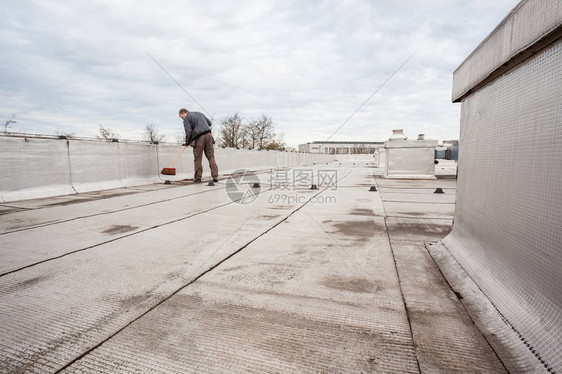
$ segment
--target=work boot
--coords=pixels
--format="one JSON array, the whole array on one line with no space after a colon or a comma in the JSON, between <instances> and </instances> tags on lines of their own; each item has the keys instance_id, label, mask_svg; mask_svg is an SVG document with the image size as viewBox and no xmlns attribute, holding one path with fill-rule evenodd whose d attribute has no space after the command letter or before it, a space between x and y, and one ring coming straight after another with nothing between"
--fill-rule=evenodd
<instances>
[{"instance_id":1,"label":"work boot","mask_svg":"<svg viewBox=\"0 0 562 374\"><path fill-rule=\"evenodd\" d=\"M199 178L194 178L193 181L195 183L200 183L203 181Z\"/></svg>"},{"instance_id":2,"label":"work boot","mask_svg":"<svg viewBox=\"0 0 562 374\"><path fill-rule=\"evenodd\" d=\"M217 177L213 177L212 181L213 179L213 182L218 182L218 178Z\"/></svg>"}]
</instances>

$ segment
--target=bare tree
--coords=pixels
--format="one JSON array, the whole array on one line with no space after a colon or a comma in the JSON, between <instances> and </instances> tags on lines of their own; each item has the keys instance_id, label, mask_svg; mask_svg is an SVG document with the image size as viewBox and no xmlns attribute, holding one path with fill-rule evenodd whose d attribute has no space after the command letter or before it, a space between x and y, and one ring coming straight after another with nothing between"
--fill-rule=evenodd
<instances>
[{"instance_id":1,"label":"bare tree","mask_svg":"<svg viewBox=\"0 0 562 374\"><path fill-rule=\"evenodd\" d=\"M256 129L250 124L252 123L244 124L241 130L241 134L240 147L243 148L254 149L257 142Z\"/></svg>"},{"instance_id":2,"label":"bare tree","mask_svg":"<svg viewBox=\"0 0 562 374\"><path fill-rule=\"evenodd\" d=\"M101 124L99 124L99 134L100 134L97 138L102 140L111 141L114 139L119 139L119 134L115 133L112 129L106 128Z\"/></svg>"},{"instance_id":3,"label":"bare tree","mask_svg":"<svg viewBox=\"0 0 562 374\"><path fill-rule=\"evenodd\" d=\"M284 138L283 134L279 134L276 138L271 140L264 148L268 150L274 150L283 151L288 150L283 138Z\"/></svg>"},{"instance_id":4,"label":"bare tree","mask_svg":"<svg viewBox=\"0 0 562 374\"><path fill-rule=\"evenodd\" d=\"M263 114L260 118L251 122L247 125L249 131L251 142L252 148L265 149L266 146L275 139L276 135L275 130L275 126L271 118Z\"/></svg>"},{"instance_id":5,"label":"bare tree","mask_svg":"<svg viewBox=\"0 0 562 374\"><path fill-rule=\"evenodd\" d=\"M151 144L157 143L163 140L166 136L167 135L159 134L157 127L153 124L147 124L145 127L143 135L143 140L148 142Z\"/></svg>"},{"instance_id":6,"label":"bare tree","mask_svg":"<svg viewBox=\"0 0 562 374\"><path fill-rule=\"evenodd\" d=\"M264 149L271 150L285 151L286 149L286 143L284 142L280 139L277 139L273 140L266 145Z\"/></svg>"},{"instance_id":7,"label":"bare tree","mask_svg":"<svg viewBox=\"0 0 562 374\"><path fill-rule=\"evenodd\" d=\"M233 115L225 118L221 121L220 136L219 144L223 147L235 147L251 149L259 149L280 150L285 149L286 145L283 140L283 136L277 136L272 118L263 114L257 119L245 124L237 112Z\"/></svg>"},{"instance_id":8,"label":"bare tree","mask_svg":"<svg viewBox=\"0 0 562 374\"><path fill-rule=\"evenodd\" d=\"M220 137L220 146L225 147L238 147L243 146L244 141L243 140L245 132L244 131L244 126L240 117L238 113L231 116L224 118L221 122L221 127L219 135Z\"/></svg>"},{"instance_id":9,"label":"bare tree","mask_svg":"<svg viewBox=\"0 0 562 374\"><path fill-rule=\"evenodd\" d=\"M11 124L15 124L17 121L14 120L17 114L12 114L10 119L6 120L4 124L3 123L4 129L5 134L7 132L7 128L10 127Z\"/></svg>"},{"instance_id":10,"label":"bare tree","mask_svg":"<svg viewBox=\"0 0 562 374\"><path fill-rule=\"evenodd\" d=\"M76 134L73 132L58 128L57 129L55 132L55 135L58 136L65 136L67 139L74 138Z\"/></svg>"}]
</instances>

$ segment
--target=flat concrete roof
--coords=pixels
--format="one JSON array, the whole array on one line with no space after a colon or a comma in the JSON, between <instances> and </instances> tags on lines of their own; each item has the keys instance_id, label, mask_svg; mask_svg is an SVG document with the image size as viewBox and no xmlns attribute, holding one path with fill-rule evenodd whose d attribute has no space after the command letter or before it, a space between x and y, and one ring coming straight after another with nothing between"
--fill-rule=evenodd
<instances>
[{"instance_id":1,"label":"flat concrete roof","mask_svg":"<svg viewBox=\"0 0 562 374\"><path fill-rule=\"evenodd\" d=\"M365 162L346 162L313 167L338 176L337 186L320 185L317 191L293 181L271 188L269 173L260 174L261 189L256 201L241 205L228 198L225 179L213 186L189 183L161 184L60 197L0 204L0 362L4 372L91 372L102 373L149 372L183 373L280 372L425 372L438 373L473 372L500 373L507 372L441 274L424 244L442 239L451 229L455 198L455 179L421 180L382 180L381 171ZM445 194L433 193L440 186Z\"/></svg>"}]
</instances>

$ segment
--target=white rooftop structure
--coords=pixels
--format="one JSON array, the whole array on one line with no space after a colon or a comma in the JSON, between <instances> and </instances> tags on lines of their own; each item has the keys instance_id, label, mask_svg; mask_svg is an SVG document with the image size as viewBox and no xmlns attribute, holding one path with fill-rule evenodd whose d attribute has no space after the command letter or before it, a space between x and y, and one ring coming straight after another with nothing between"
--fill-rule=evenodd
<instances>
[{"instance_id":1,"label":"white rooftop structure","mask_svg":"<svg viewBox=\"0 0 562 374\"><path fill-rule=\"evenodd\" d=\"M438 140L426 140L423 134L420 134L417 140L408 140L402 129L394 130L392 136L384 143L385 163L385 169L384 174L385 178L412 179L435 179L435 149L438 144Z\"/></svg>"}]
</instances>

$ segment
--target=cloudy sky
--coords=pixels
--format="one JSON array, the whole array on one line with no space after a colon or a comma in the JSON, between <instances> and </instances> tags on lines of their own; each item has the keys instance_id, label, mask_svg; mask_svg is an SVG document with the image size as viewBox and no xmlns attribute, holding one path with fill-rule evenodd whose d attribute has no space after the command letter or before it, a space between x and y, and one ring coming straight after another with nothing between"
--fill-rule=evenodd
<instances>
[{"instance_id":1,"label":"cloudy sky","mask_svg":"<svg viewBox=\"0 0 562 374\"><path fill-rule=\"evenodd\" d=\"M384 141L391 135L392 129L403 128L406 135L415 139L420 132L432 139L459 139L460 104L451 104L452 73L479 43L485 38L516 4L518 0L449 0L229 1L28 1L3 1L0 7L3 18L0 28L0 124L17 112L14 130L53 135L57 129L95 138L100 123L127 139L140 139L146 124L153 124L173 142L183 132L178 113L180 107L208 113L216 122L235 113L249 121L263 114L271 116L288 145L328 139L392 74L397 72L330 140ZM197 102L191 99L150 56L172 75ZM410 57L409 62L395 72Z\"/></svg>"}]
</instances>

